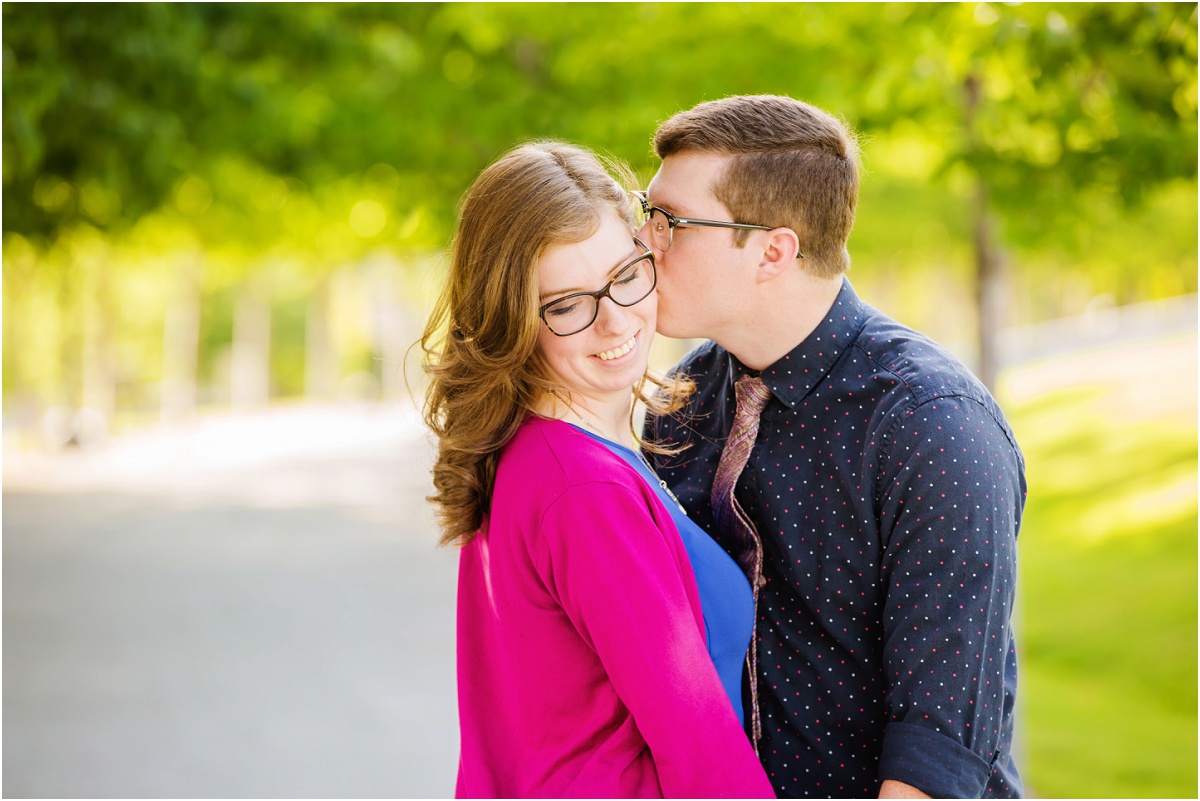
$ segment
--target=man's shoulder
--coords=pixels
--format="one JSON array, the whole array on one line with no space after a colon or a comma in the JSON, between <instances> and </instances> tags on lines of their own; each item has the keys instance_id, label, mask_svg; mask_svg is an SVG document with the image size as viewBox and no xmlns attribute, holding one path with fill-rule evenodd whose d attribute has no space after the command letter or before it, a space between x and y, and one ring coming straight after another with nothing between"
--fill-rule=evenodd
<instances>
[{"instance_id":1,"label":"man's shoulder","mask_svg":"<svg viewBox=\"0 0 1200 801\"><path fill-rule=\"evenodd\" d=\"M868 306L862 330L853 343L853 347L869 360L877 370L892 376L913 405L920 405L939 398L964 397L992 406L995 402L981 381L956 357L948 350L925 335Z\"/></svg>"},{"instance_id":2,"label":"man's shoulder","mask_svg":"<svg viewBox=\"0 0 1200 801\"><path fill-rule=\"evenodd\" d=\"M993 422L1018 452L1015 435L1000 406L986 386L957 358L946 349L928 337L876 310L869 309L865 323L853 346L882 373L894 379L893 391L884 395L890 402L881 399L891 413L887 418L892 422L918 427L935 426L948 419L960 420L981 410ZM937 409L937 414L912 415L918 408Z\"/></svg>"}]
</instances>

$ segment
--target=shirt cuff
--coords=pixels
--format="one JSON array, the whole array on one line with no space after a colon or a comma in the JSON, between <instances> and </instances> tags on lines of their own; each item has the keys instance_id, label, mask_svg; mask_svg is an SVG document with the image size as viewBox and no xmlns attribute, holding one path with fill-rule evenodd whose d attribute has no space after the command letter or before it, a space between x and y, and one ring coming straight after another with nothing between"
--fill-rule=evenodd
<instances>
[{"instance_id":1,"label":"shirt cuff","mask_svg":"<svg viewBox=\"0 0 1200 801\"><path fill-rule=\"evenodd\" d=\"M894 722L888 725L885 730L879 769L881 781L889 779L906 783L935 798L980 798L986 787L991 766L975 753L949 737L918 725Z\"/></svg>"}]
</instances>

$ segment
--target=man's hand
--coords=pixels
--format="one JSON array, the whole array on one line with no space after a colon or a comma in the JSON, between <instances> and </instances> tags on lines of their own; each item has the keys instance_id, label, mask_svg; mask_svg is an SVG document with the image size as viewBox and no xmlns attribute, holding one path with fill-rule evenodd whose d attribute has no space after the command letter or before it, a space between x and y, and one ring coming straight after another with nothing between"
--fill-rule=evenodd
<instances>
[{"instance_id":1,"label":"man's hand","mask_svg":"<svg viewBox=\"0 0 1200 801\"><path fill-rule=\"evenodd\" d=\"M878 797L882 799L922 799L931 797L912 786L896 780L884 780L880 789Z\"/></svg>"}]
</instances>

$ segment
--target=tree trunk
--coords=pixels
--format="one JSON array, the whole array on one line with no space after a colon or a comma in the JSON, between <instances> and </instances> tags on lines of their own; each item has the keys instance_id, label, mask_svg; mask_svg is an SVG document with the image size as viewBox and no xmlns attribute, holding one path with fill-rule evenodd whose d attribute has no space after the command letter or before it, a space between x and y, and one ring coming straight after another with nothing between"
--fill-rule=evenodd
<instances>
[{"instance_id":1,"label":"tree trunk","mask_svg":"<svg viewBox=\"0 0 1200 801\"><path fill-rule=\"evenodd\" d=\"M409 325L405 312L393 295L389 294L378 298L376 309L376 339L381 365L380 381L381 385L380 399L391 401L398 401L407 396L409 379L406 373L405 355L410 340L415 338Z\"/></svg>"},{"instance_id":2,"label":"tree trunk","mask_svg":"<svg viewBox=\"0 0 1200 801\"><path fill-rule=\"evenodd\" d=\"M59 372L60 378L56 402L74 410L82 404L82 361L84 334L81 321L86 310L85 300L78 284L78 275L67 274L58 288L58 304L63 313L59 345L61 357Z\"/></svg>"},{"instance_id":3,"label":"tree trunk","mask_svg":"<svg viewBox=\"0 0 1200 801\"><path fill-rule=\"evenodd\" d=\"M331 282L327 277L320 280L314 289L309 301L306 328L305 365L305 396L311 400L328 401L334 399L340 374L339 360L330 325Z\"/></svg>"},{"instance_id":4,"label":"tree trunk","mask_svg":"<svg viewBox=\"0 0 1200 801\"><path fill-rule=\"evenodd\" d=\"M999 368L999 333L1004 317L1007 286L1002 256L995 240L994 221L989 205L989 191L985 178L980 174L975 190L972 226L976 278L975 289L977 318L978 354L977 375L989 390L994 392ZM981 78L971 73L964 82L966 105L964 121L969 155L977 155L981 149L980 136L975 122L982 96Z\"/></svg>"},{"instance_id":5,"label":"tree trunk","mask_svg":"<svg viewBox=\"0 0 1200 801\"><path fill-rule=\"evenodd\" d=\"M408 380L405 371L405 355L409 342L408 337L411 332L406 315L397 298L395 273L404 267L385 257L376 256L370 258L361 269L370 292L372 329L371 334L373 347L379 367L379 392L376 399L387 401L397 401L407 396Z\"/></svg>"},{"instance_id":6,"label":"tree trunk","mask_svg":"<svg viewBox=\"0 0 1200 801\"><path fill-rule=\"evenodd\" d=\"M113 313L108 271L110 266L106 258L97 258L88 268L86 283L88 290L84 299L82 381L82 406L76 420L76 440L82 445L96 444L104 440L111 425L116 406L116 380L113 352Z\"/></svg>"},{"instance_id":7,"label":"tree trunk","mask_svg":"<svg viewBox=\"0 0 1200 801\"><path fill-rule=\"evenodd\" d=\"M174 285L167 303L164 322L163 375L160 403L161 416L164 421L183 420L191 418L195 414L200 326L200 295L199 280L203 257L199 254L188 254L176 264Z\"/></svg>"},{"instance_id":8,"label":"tree trunk","mask_svg":"<svg viewBox=\"0 0 1200 801\"><path fill-rule=\"evenodd\" d=\"M97 410L110 420L115 408L115 375L112 352L112 308L106 261L92 266L89 284L90 293L85 300L87 307L85 315L83 381L83 404Z\"/></svg>"},{"instance_id":9,"label":"tree trunk","mask_svg":"<svg viewBox=\"0 0 1200 801\"><path fill-rule=\"evenodd\" d=\"M977 328L979 347L978 376L989 390L994 392L1000 363L999 354L999 334L1005 315L1007 282L1002 255L995 243L993 220L988 205L987 187L981 181L977 187L974 207L973 244L975 253L976 281Z\"/></svg>"},{"instance_id":10,"label":"tree trunk","mask_svg":"<svg viewBox=\"0 0 1200 801\"><path fill-rule=\"evenodd\" d=\"M270 338L271 316L269 303L262 279L250 278L244 286L236 302L234 316L231 373L231 403L235 409L244 411L265 406L269 399L270 389Z\"/></svg>"}]
</instances>

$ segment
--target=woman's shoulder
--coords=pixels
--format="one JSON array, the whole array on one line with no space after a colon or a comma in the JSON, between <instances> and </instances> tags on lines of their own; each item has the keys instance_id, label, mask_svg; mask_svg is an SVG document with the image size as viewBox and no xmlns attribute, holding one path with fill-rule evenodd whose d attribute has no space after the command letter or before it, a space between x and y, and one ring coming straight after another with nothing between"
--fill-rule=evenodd
<instances>
[{"instance_id":1,"label":"woman's shoulder","mask_svg":"<svg viewBox=\"0 0 1200 801\"><path fill-rule=\"evenodd\" d=\"M539 548L559 539L574 540L586 531L599 542L641 538L649 529L658 529L665 536L673 534L681 554L683 547L669 513L635 469L601 441L564 421L532 417L526 420L500 457L493 493L490 522L495 527L512 533L521 532L530 547Z\"/></svg>"},{"instance_id":2,"label":"woman's shoulder","mask_svg":"<svg viewBox=\"0 0 1200 801\"><path fill-rule=\"evenodd\" d=\"M601 443L566 422L529 415L501 456L497 473L509 470L522 474L527 481L560 492L571 486L600 481L614 480L623 483L630 477L631 469L620 459Z\"/></svg>"},{"instance_id":3,"label":"woman's shoulder","mask_svg":"<svg viewBox=\"0 0 1200 801\"><path fill-rule=\"evenodd\" d=\"M530 416L502 452L497 469L490 514L491 527L511 531L523 531L529 536L542 541L553 527L545 525L548 518L573 521L572 528L588 524L581 517L627 518L649 516L655 520L655 499L633 468L596 439L565 422Z\"/></svg>"}]
</instances>

